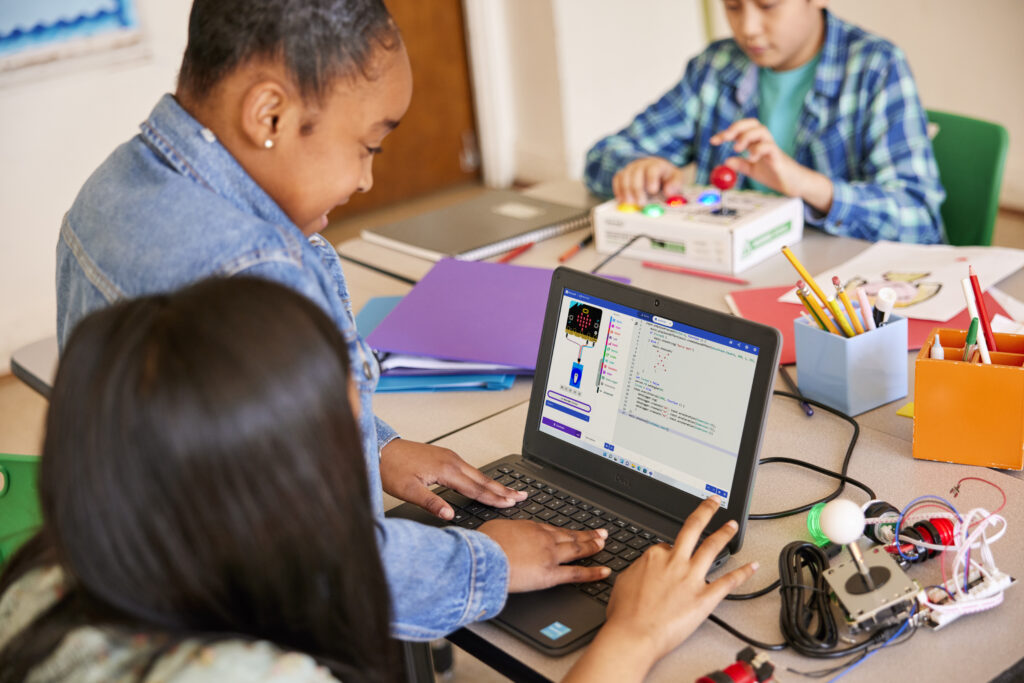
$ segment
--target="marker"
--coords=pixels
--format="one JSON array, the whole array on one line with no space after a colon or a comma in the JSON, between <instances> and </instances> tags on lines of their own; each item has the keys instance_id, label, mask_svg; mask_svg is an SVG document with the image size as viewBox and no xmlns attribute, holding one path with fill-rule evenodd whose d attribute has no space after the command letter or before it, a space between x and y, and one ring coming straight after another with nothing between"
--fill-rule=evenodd
<instances>
[{"instance_id":1,"label":"marker","mask_svg":"<svg viewBox=\"0 0 1024 683\"><path fill-rule=\"evenodd\" d=\"M856 335L853 329L840 308L834 297L827 299L827 304L829 309L832 313L835 320L842 330L846 337L851 337Z\"/></svg>"},{"instance_id":2,"label":"marker","mask_svg":"<svg viewBox=\"0 0 1024 683\"><path fill-rule=\"evenodd\" d=\"M961 283L969 317L980 319L979 312L973 291L972 284L968 278L962 278ZM980 335L978 339L979 352L983 364L991 364L991 360L988 347L984 335Z\"/></svg>"},{"instance_id":3,"label":"marker","mask_svg":"<svg viewBox=\"0 0 1024 683\"><path fill-rule=\"evenodd\" d=\"M590 233L581 241L571 247L558 257L559 263L562 263L569 259L592 242L594 238L594 234Z\"/></svg>"},{"instance_id":4,"label":"marker","mask_svg":"<svg viewBox=\"0 0 1024 683\"><path fill-rule=\"evenodd\" d=\"M846 292L842 287L838 276L833 276L832 281L835 287L837 296L838 296L849 316L856 334L861 334L865 331L851 302Z\"/></svg>"},{"instance_id":5,"label":"marker","mask_svg":"<svg viewBox=\"0 0 1024 683\"><path fill-rule=\"evenodd\" d=\"M964 352L962 360L966 361L969 360L970 356L971 347L976 343L979 324L978 319L979 318L973 317L966 338Z\"/></svg>"},{"instance_id":6,"label":"marker","mask_svg":"<svg viewBox=\"0 0 1024 683\"><path fill-rule=\"evenodd\" d=\"M884 325L887 321L895 305L897 294L892 288L884 287L877 292L876 297L874 313L874 321L878 327Z\"/></svg>"},{"instance_id":7,"label":"marker","mask_svg":"<svg viewBox=\"0 0 1024 683\"><path fill-rule=\"evenodd\" d=\"M940 341L939 335L936 333L933 344L929 352L929 356L931 359L944 360L944 350Z\"/></svg>"},{"instance_id":8,"label":"marker","mask_svg":"<svg viewBox=\"0 0 1024 683\"><path fill-rule=\"evenodd\" d=\"M831 319L825 312L813 297L810 290L804 281L801 280L797 282L797 289L802 292L804 299L812 311L825 325L827 330L831 333L839 335L840 332Z\"/></svg>"},{"instance_id":9,"label":"marker","mask_svg":"<svg viewBox=\"0 0 1024 683\"><path fill-rule=\"evenodd\" d=\"M992 351L997 351L995 340L990 326L987 308L978 278L972 266L969 265L969 277L976 301L977 309L980 314L979 318L984 338L988 348Z\"/></svg>"},{"instance_id":10,"label":"marker","mask_svg":"<svg viewBox=\"0 0 1024 683\"><path fill-rule=\"evenodd\" d=\"M865 290L862 286L856 287L856 293L860 304L860 308L863 318L866 331L870 331L876 329L872 309Z\"/></svg>"}]
</instances>

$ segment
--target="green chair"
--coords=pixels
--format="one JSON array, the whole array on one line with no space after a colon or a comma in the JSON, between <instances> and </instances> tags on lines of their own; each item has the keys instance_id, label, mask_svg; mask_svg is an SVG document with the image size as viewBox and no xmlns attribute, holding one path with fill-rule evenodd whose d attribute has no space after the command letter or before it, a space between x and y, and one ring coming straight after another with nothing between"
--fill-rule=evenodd
<instances>
[{"instance_id":1,"label":"green chair","mask_svg":"<svg viewBox=\"0 0 1024 683\"><path fill-rule=\"evenodd\" d=\"M41 525L42 517L38 497L37 481L39 462L39 456L13 455L0 454L0 567L4 564L22 544L34 535Z\"/></svg>"},{"instance_id":2,"label":"green chair","mask_svg":"<svg viewBox=\"0 0 1024 683\"><path fill-rule=\"evenodd\" d=\"M1008 134L1005 128L998 124L948 113L928 110L927 114L929 122L937 124L940 129L932 142L941 180L948 195L940 209L949 243L953 245L991 245L1008 143Z\"/></svg>"}]
</instances>

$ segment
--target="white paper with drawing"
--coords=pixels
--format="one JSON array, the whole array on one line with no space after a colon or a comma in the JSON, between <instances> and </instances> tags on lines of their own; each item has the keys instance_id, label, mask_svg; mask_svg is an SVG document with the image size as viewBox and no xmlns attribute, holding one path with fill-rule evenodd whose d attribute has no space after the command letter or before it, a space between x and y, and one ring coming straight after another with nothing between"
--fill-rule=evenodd
<instances>
[{"instance_id":1,"label":"white paper with drawing","mask_svg":"<svg viewBox=\"0 0 1024 683\"><path fill-rule=\"evenodd\" d=\"M900 314L911 318L946 322L965 308L965 303L960 281L968 275L968 265L973 266L984 291L1024 266L1024 250L996 247L957 247L945 245L912 245L890 242L878 242L848 261L813 277L827 294L833 293L832 276L838 276L851 297L856 286L863 285L873 303L876 292L883 287L892 287L897 293L897 309ZM781 302L799 303L794 289L779 298Z\"/></svg>"}]
</instances>

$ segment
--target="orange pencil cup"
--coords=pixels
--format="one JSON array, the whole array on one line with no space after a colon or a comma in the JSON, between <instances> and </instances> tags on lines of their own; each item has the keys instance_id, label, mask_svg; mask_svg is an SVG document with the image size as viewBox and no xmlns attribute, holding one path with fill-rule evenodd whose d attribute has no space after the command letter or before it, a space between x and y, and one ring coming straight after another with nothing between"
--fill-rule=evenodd
<instances>
[{"instance_id":1,"label":"orange pencil cup","mask_svg":"<svg viewBox=\"0 0 1024 683\"><path fill-rule=\"evenodd\" d=\"M978 358L962 362L966 334L965 330L935 329L917 356L915 367L913 458L1017 470L1024 466L1024 335L994 334L998 352L990 352L992 365L981 364ZM938 333L946 360L931 359L929 354Z\"/></svg>"}]
</instances>

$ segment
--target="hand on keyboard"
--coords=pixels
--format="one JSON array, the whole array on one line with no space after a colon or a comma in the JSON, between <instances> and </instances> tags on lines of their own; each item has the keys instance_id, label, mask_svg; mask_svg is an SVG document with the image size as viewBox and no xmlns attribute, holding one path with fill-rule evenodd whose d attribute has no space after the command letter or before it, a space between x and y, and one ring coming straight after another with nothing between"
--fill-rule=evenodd
<instances>
[{"instance_id":1,"label":"hand on keyboard","mask_svg":"<svg viewBox=\"0 0 1024 683\"><path fill-rule=\"evenodd\" d=\"M719 507L720 500L713 496L701 504L689 517L678 534L674 547L663 544L654 545L617 578L607 610L608 620L602 631L606 640L615 640L617 650L633 651L637 656L650 658L649 665L675 648L697 628L725 596L750 577L757 568L756 564L747 564L709 583L705 583L705 577L718 553L724 548L736 531L735 522L729 522L710 535L698 546L700 535Z\"/></svg>"},{"instance_id":2,"label":"hand on keyboard","mask_svg":"<svg viewBox=\"0 0 1024 683\"><path fill-rule=\"evenodd\" d=\"M574 531L528 520L495 519L480 525L477 530L490 537L501 546L509 560L509 592L523 592L543 589L560 584L598 581L607 577L612 572L608 567L571 565L565 564L595 554L603 549L608 532L604 529Z\"/></svg>"},{"instance_id":3,"label":"hand on keyboard","mask_svg":"<svg viewBox=\"0 0 1024 683\"><path fill-rule=\"evenodd\" d=\"M452 520L454 513L451 505L427 488L435 484L446 486L468 497L497 508L506 508L525 498L525 494L500 484L467 463L451 449L396 438L381 449L380 471L383 490L391 495L419 506L443 520Z\"/></svg>"}]
</instances>

